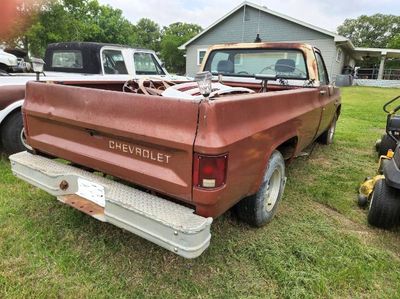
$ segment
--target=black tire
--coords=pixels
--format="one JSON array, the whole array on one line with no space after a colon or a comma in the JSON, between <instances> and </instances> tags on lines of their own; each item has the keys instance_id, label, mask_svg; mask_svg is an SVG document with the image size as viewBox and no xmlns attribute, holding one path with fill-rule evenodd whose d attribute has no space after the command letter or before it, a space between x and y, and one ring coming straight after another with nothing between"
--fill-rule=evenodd
<instances>
[{"instance_id":1,"label":"black tire","mask_svg":"<svg viewBox=\"0 0 400 299\"><path fill-rule=\"evenodd\" d=\"M3 64L0 63L0 70L5 71L3 72L8 72L9 71L9 67L7 65Z\"/></svg>"},{"instance_id":2,"label":"black tire","mask_svg":"<svg viewBox=\"0 0 400 299\"><path fill-rule=\"evenodd\" d=\"M381 139L378 149L377 149L379 156L384 155L386 155L389 149L391 149L394 151L396 147L396 143L391 137L386 134L384 134Z\"/></svg>"},{"instance_id":3,"label":"black tire","mask_svg":"<svg viewBox=\"0 0 400 299\"><path fill-rule=\"evenodd\" d=\"M5 152L10 155L19 152L24 151L27 149L24 144L22 140L23 124L23 120L22 115L20 111L16 111L7 117L3 125L2 124L1 137L2 145Z\"/></svg>"},{"instance_id":4,"label":"black tire","mask_svg":"<svg viewBox=\"0 0 400 299\"><path fill-rule=\"evenodd\" d=\"M281 153L277 151L274 151L269 159L268 166L261 185L258 192L253 195L243 199L236 205L235 209L237 214L240 219L249 224L256 227L260 227L270 222L273 218L276 212L284 190L285 184L285 164L284 159Z\"/></svg>"},{"instance_id":5,"label":"black tire","mask_svg":"<svg viewBox=\"0 0 400 299\"><path fill-rule=\"evenodd\" d=\"M368 216L368 221L370 225L380 228L387 229L391 229L399 223L400 211L400 191L391 187L386 184L384 178L376 182L373 193L371 199Z\"/></svg>"},{"instance_id":6,"label":"black tire","mask_svg":"<svg viewBox=\"0 0 400 299\"><path fill-rule=\"evenodd\" d=\"M337 114L336 113L329 127L326 131L322 133L318 139L319 143L326 145L328 145L332 144L334 140L334 136L336 131L337 118Z\"/></svg>"}]
</instances>

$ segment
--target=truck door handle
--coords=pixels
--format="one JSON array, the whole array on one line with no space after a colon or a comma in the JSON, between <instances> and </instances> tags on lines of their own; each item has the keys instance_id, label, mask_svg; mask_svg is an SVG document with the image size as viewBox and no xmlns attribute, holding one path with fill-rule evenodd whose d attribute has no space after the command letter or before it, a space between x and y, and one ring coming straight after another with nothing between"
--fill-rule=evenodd
<instances>
[{"instance_id":1,"label":"truck door handle","mask_svg":"<svg viewBox=\"0 0 400 299\"><path fill-rule=\"evenodd\" d=\"M326 90L320 90L320 95L324 95L328 92Z\"/></svg>"}]
</instances>

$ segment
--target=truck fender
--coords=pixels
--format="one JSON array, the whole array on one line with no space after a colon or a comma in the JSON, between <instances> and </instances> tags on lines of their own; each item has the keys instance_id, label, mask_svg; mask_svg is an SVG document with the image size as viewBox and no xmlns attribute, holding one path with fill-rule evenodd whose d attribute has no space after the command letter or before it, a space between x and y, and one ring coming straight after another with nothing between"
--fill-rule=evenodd
<instances>
[{"instance_id":1,"label":"truck fender","mask_svg":"<svg viewBox=\"0 0 400 299\"><path fill-rule=\"evenodd\" d=\"M21 108L24 102L24 100L20 100L11 104L2 110L0 112L0 126L7 117L8 116L15 111Z\"/></svg>"},{"instance_id":2,"label":"truck fender","mask_svg":"<svg viewBox=\"0 0 400 299\"><path fill-rule=\"evenodd\" d=\"M275 150L280 150L282 155L284 155L285 160L289 161L290 162L294 157L297 151L298 142L298 138L297 134L293 133L289 134L283 138L278 140L277 142L268 148L262 161L263 161L263 169L259 176L253 189L256 191L252 193L254 193L258 191L262 183L264 176L265 172L267 171L268 163L270 157ZM291 153L289 157L285 157L285 156L281 149L283 148L285 144L287 144L291 146Z\"/></svg>"}]
</instances>

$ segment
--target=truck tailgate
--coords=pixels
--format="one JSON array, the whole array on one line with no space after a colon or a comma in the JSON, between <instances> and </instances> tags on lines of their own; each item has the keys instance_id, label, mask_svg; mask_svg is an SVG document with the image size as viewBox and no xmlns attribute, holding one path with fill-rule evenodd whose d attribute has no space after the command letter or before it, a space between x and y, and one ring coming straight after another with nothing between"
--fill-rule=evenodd
<instances>
[{"instance_id":1,"label":"truck tailgate","mask_svg":"<svg viewBox=\"0 0 400 299\"><path fill-rule=\"evenodd\" d=\"M157 97L53 84L31 82L27 84L26 99L23 107L27 139L28 143L36 150L97 170L147 188L155 190L170 196L188 201L191 200L193 146L198 122L198 102Z\"/></svg>"}]
</instances>

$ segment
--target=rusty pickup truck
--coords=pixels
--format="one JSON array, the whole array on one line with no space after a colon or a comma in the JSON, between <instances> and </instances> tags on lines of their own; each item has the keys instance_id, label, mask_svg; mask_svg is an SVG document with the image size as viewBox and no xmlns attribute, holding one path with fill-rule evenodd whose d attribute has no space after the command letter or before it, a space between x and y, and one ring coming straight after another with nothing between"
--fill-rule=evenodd
<instances>
[{"instance_id":1,"label":"rusty pickup truck","mask_svg":"<svg viewBox=\"0 0 400 299\"><path fill-rule=\"evenodd\" d=\"M210 48L205 57L200 72L192 82L179 83L151 78L124 82L116 92L108 83L91 84L75 82L28 82L23 112L27 141L32 150L10 156L12 170L16 176L56 196L58 200L94 217L132 232L186 258L198 257L209 245L212 220L234 206L240 219L258 228L272 220L281 199L286 182L285 165L316 140L326 144L332 143L341 108L340 91L330 83L328 74L320 51L310 45L297 43L251 43L218 45Z\"/></svg>"}]
</instances>

